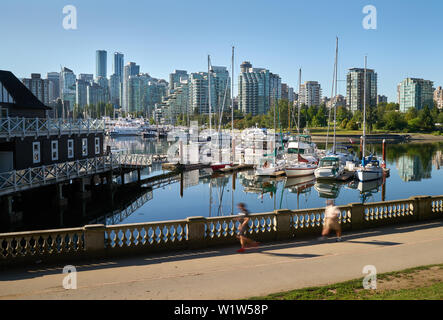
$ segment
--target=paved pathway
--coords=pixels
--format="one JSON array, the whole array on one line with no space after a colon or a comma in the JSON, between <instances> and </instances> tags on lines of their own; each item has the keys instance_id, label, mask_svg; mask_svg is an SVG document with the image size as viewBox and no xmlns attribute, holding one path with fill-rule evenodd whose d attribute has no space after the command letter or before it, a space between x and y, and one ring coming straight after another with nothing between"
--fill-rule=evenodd
<instances>
[{"instance_id":1,"label":"paved pathway","mask_svg":"<svg viewBox=\"0 0 443 320\"><path fill-rule=\"evenodd\" d=\"M363 277L362 270L365 265L374 265L379 273L394 271L416 266L443 263L443 221L433 222L369 230L365 232L343 234L345 242L337 243L332 239L325 242L319 242L315 240L280 242L265 244L258 250L243 254L236 253L237 247L184 252L179 254L162 254L126 259L113 259L102 263L77 265L77 290L66 290L61 286L65 275L61 273L63 267L49 268L35 266L24 269L4 271L0 273L0 299L239 299L310 286L324 285Z\"/></svg>"}]
</instances>

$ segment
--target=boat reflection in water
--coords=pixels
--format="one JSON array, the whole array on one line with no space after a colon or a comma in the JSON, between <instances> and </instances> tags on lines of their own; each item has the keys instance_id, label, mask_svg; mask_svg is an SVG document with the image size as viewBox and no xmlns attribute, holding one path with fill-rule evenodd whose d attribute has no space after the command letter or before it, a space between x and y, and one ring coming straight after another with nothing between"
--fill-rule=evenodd
<instances>
[{"instance_id":1,"label":"boat reflection in water","mask_svg":"<svg viewBox=\"0 0 443 320\"><path fill-rule=\"evenodd\" d=\"M287 178L286 181L285 185L285 189L289 189L290 192L298 194L305 193L309 192L314 185L316 180L314 176L312 174L311 176L307 176L292 178Z\"/></svg>"},{"instance_id":2,"label":"boat reflection in water","mask_svg":"<svg viewBox=\"0 0 443 320\"><path fill-rule=\"evenodd\" d=\"M307 204L312 188L315 184L316 179L315 179L314 175L310 175L312 176L305 176L293 178L287 178L286 181L285 185L285 189L287 189L292 193L297 194L297 209L300 209L300 201L299 197L300 195L304 195L306 204Z\"/></svg>"},{"instance_id":3,"label":"boat reflection in water","mask_svg":"<svg viewBox=\"0 0 443 320\"><path fill-rule=\"evenodd\" d=\"M329 182L317 181L314 187L318 192L320 198L329 199L334 199L338 198L342 185L341 183L333 182Z\"/></svg>"},{"instance_id":4,"label":"boat reflection in water","mask_svg":"<svg viewBox=\"0 0 443 320\"><path fill-rule=\"evenodd\" d=\"M382 187L383 186L385 182L383 178L380 178L380 179L369 181L364 182L360 181L353 181L348 184L348 188L351 189L359 190L360 192L360 196L362 203L364 203L372 196L380 192L380 187Z\"/></svg>"}]
</instances>

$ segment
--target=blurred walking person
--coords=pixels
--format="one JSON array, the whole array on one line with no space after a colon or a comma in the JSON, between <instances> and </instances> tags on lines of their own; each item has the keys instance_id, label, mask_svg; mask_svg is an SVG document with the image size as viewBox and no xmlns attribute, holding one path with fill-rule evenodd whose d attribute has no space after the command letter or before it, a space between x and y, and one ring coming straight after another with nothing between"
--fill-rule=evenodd
<instances>
[{"instance_id":1,"label":"blurred walking person","mask_svg":"<svg viewBox=\"0 0 443 320\"><path fill-rule=\"evenodd\" d=\"M326 203L327 205L325 211L325 221L322 232L322 237L318 240L327 240L327 234L328 236L331 231L335 231L337 237L336 241L339 242L343 241L342 240L341 235L342 235L341 226L339 222L339 216L340 212L339 208L335 205L333 200L327 200Z\"/></svg>"},{"instance_id":2,"label":"blurred walking person","mask_svg":"<svg viewBox=\"0 0 443 320\"><path fill-rule=\"evenodd\" d=\"M239 232L238 236L236 237L240 240L241 246L241 248L236 252L240 253L245 252L246 248L254 247L258 247L259 243L253 240L246 237L248 229L249 229L249 212L246 208L245 204L240 202L237 206L238 208L241 212L243 216L238 218L234 219L240 221Z\"/></svg>"}]
</instances>

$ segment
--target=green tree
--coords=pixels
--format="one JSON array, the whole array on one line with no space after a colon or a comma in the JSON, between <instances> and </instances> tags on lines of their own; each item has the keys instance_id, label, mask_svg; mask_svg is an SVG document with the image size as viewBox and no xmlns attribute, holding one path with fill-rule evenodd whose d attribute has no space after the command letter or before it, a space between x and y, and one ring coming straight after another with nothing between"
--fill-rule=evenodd
<instances>
[{"instance_id":1,"label":"green tree","mask_svg":"<svg viewBox=\"0 0 443 320\"><path fill-rule=\"evenodd\" d=\"M432 118L430 110L428 106L426 106L421 110L420 109L419 114L418 116L422 124L421 129L424 131L430 132L434 130L435 130L435 123L433 118Z\"/></svg>"},{"instance_id":2,"label":"green tree","mask_svg":"<svg viewBox=\"0 0 443 320\"><path fill-rule=\"evenodd\" d=\"M405 119L404 118L403 114L393 110L389 111L388 111L384 114L383 118L385 125L384 124L384 129L392 131L400 131L404 129L407 125L407 123Z\"/></svg>"}]
</instances>

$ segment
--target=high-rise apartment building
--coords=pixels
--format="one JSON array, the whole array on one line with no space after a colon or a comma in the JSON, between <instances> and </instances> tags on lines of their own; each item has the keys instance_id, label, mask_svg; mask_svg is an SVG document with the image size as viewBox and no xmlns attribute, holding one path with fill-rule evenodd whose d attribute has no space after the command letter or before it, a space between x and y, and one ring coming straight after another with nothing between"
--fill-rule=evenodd
<instances>
[{"instance_id":1,"label":"high-rise apartment building","mask_svg":"<svg viewBox=\"0 0 443 320\"><path fill-rule=\"evenodd\" d=\"M86 88L87 98L87 104L90 105L96 105L100 103L105 103L106 101L106 93L105 89L96 83L92 83L92 84L87 86Z\"/></svg>"},{"instance_id":2,"label":"high-rise apartment building","mask_svg":"<svg viewBox=\"0 0 443 320\"><path fill-rule=\"evenodd\" d=\"M123 54L119 52L115 52L114 54L113 65L113 74L117 75L119 78L121 83L122 81L123 83L124 71L124 56Z\"/></svg>"},{"instance_id":3,"label":"high-rise apartment building","mask_svg":"<svg viewBox=\"0 0 443 320\"><path fill-rule=\"evenodd\" d=\"M120 106L121 106L120 97L121 96L122 84L118 75L114 73L110 76L108 85L109 89L110 102L115 105Z\"/></svg>"},{"instance_id":4,"label":"high-rise apartment building","mask_svg":"<svg viewBox=\"0 0 443 320\"><path fill-rule=\"evenodd\" d=\"M50 104L53 104L59 97L60 99L60 73L56 72L48 72L47 74L47 78L49 82L49 100Z\"/></svg>"},{"instance_id":5,"label":"high-rise apartment building","mask_svg":"<svg viewBox=\"0 0 443 320\"><path fill-rule=\"evenodd\" d=\"M427 106L431 108L433 107L434 93L433 83L432 81L414 78L406 78L399 84L398 88L400 108L400 112L407 112L409 108L414 108L419 110Z\"/></svg>"},{"instance_id":6,"label":"high-rise apartment building","mask_svg":"<svg viewBox=\"0 0 443 320\"><path fill-rule=\"evenodd\" d=\"M129 80L130 76L134 76L139 74L140 72L140 66L133 62L129 62L124 68L123 86L122 103L123 110L128 111L129 111L128 104L128 90Z\"/></svg>"},{"instance_id":7,"label":"high-rise apartment building","mask_svg":"<svg viewBox=\"0 0 443 320\"><path fill-rule=\"evenodd\" d=\"M61 98L64 108L64 112L69 112L73 110L74 105L76 101L76 77L73 71L69 68L63 67L60 74L60 82Z\"/></svg>"},{"instance_id":8,"label":"high-rise apartment building","mask_svg":"<svg viewBox=\"0 0 443 320\"><path fill-rule=\"evenodd\" d=\"M189 86L188 90L189 98L189 107L192 112L197 112L201 114L209 114L211 109L211 113L216 113L223 109L226 113L230 107L231 100L230 95L230 76L226 67L216 66L212 66L210 70L211 88L210 93L209 90L209 78L207 72L202 72L192 73L189 77ZM209 93L211 95L211 105L209 105Z\"/></svg>"},{"instance_id":9,"label":"high-rise apartment building","mask_svg":"<svg viewBox=\"0 0 443 320\"><path fill-rule=\"evenodd\" d=\"M83 79L77 79L76 82L76 103L78 107L83 108L86 104L87 106L87 87L92 83L88 81Z\"/></svg>"},{"instance_id":10,"label":"high-rise apartment building","mask_svg":"<svg viewBox=\"0 0 443 320\"><path fill-rule=\"evenodd\" d=\"M189 80L188 79L189 77L187 71L183 70L174 70L174 72L169 75L169 89L171 93L176 87L181 86L181 81Z\"/></svg>"},{"instance_id":11,"label":"high-rise apartment building","mask_svg":"<svg viewBox=\"0 0 443 320\"><path fill-rule=\"evenodd\" d=\"M211 78L211 104L212 112L220 112L222 109L225 113L230 109L231 101L231 82L230 75L226 67L220 66L212 66L210 70Z\"/></svg>"},{"instance_id":12,"label":"high-rise apartment building","mask_svg":"<svg viewBox=\"0 0 443 320\"><path fill-rule=\"evenodd\" d=\"M41 74L36 73L32 73L30 78L24 78L22 81L24 84L37 98L39 100L44 104L48 106L50 101L49 98L49 80L47 79L43 79L41 78Z\"/></svg>"},{"instance_id":13,"label":"high-rise apartment building","mask_svg":"<svg viewBox=\"0 0 443 320\"><path fill-rule=\"evenodd\" d=\"M79 74L78 77L78 79L89 83L92 83L94 80L93 74Z\"/></svg>"},{"instance_id":14,"label":"high-rise apartment building","mask_svg":"<svg viewBox=\"0 0 443 320\"><path fill-rule=\"evenodd\" d=\"M262 68L253 68L250 62L246 61L241 64L240 68L238 97L239 103L239 108L242 112L254 115L263 114L267 112L275 101L281 98L281 80L279 76L270 72L269 70Z\"/></svg>"},{"instance_id":15,"label":"high-rise apartment building","mask_svg":"<svg viewBox=\"0 0 443 320\"><path fill-rule=\"evenodd\" d=\"M434 100L435 106L439 109L443 109L443 89L440 85L434 92Z\"/></svg>"},{"instance_id":16,"label":"high-rise apartment building","mask_svg":"<svg viewBox=\"0 0 443 320\"><path fill-rule=\"evenodd\" d=\"M173 92L163 99L162 104L161 104L164 108L167 118L171 124L175 124L178 116L183 116L184 120L191 112L189 105L189 80L181 80L180 84L176 84Z\"/></svg>"},{"instance_id":17,"label":"high-rise apartment building","mask_svg":"<svg viewBox=\"0 0 443 320\"><path fill-rule=\"evenodd\" d=\"M102 77L106 78L107 76L107 51L103 50L97 50L96 53L96 76L97 78L101 76Z\"/></svg>"},{"instance_id":18,"label":"high-rise apartment building","mask_svg":"<svg viewBox=\"0 0 443 320\"><path fill-rule=\"evenodd\" d=\"M299 93L300 103L302 105L306 105L307 107L314 106L319 106L321 103L321 98L322 92L321 85L316 81L308 81L300 85L300 89Z\"/></svg>"},{"instance_id":19,"label":"high-rise apartment building","mask_svg":"<svg viewBox=\"0 0 443 320\"><path fill-rule=\"evenodd\" d=\"M161 103L163 97L167 95L168 88L168 84L166 81L153 78L147 74L137 74L129 77L128 82L128 112L143 112L146 114L151 114L154 108L155 104Z\"/></svg>"},{"instance_id":20,"label":"high-rise apartment building","mask_svg":"<svg viewBox=\"0 0 443 320\"><path fill-rule=\"evenodd\" d=\"M350 111L354 112L358 110L363 111L364 99L364 77L365 69L361 68L353 68L349 70L347 77L347 104ZM367 107L376 107L377 103L377 73L372 69L366 69L366 103Z\"/></svg>"},{"instance_id":21,"label":"high-rise apartment building","mask_svg":"<svg viewBox=\"0 0 443 320\"><path fill-rule=\"evenodd\" d=\"M387 103L388 101L388 100L387 96L381 95L377 95L377 105L381 103Z\"/></svg>"}]
</instances>

